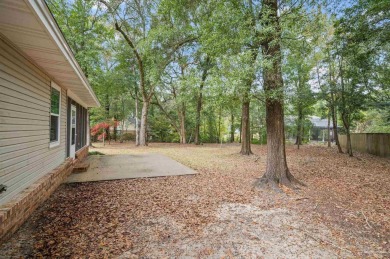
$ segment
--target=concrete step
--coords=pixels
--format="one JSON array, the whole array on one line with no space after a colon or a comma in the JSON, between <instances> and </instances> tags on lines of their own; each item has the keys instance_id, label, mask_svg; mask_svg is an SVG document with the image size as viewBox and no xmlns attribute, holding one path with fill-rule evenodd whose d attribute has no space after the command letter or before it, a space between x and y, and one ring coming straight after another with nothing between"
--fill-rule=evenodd
<instances>
[{"instance_id":1,"label":"concrete step","mask_svg":"<svg viewBox=\"0 0 390 259\"><path fill-rule=\"evenodd\" d=\"M90 166L90 163L88 162L80 162L76 164L73 169L73 173L79 173L86 172Z\"/></svg>"}]
</instances>

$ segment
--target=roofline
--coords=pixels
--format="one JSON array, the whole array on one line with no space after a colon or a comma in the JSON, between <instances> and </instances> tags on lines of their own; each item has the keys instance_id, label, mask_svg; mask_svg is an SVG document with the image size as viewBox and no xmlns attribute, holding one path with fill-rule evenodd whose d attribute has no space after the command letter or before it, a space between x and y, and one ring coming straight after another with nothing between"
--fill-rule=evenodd
<instances>
[{"instance_id":1,"label":"roofline","mask_svg":"<svg viewBox=\"0 0 390 259\"><path fill-rule=\"evenodd\" d=\"M24 0L35 12L42 23L47 30L54 41L55 42L66 59L70 64L78 76L85 87L93 98L96 104L96 106L100 106L100 103L88 81L84 73L76 60L74 55L68 44L65 39L62 32L44 0Z\"/></svg>"}]
</instances>

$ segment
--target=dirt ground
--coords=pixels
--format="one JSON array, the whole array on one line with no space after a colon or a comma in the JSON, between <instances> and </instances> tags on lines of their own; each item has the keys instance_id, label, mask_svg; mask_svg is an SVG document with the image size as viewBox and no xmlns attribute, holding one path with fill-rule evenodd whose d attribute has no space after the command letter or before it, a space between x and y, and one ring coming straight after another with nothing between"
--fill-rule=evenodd
<instances>
[{"instance_id":1,"label":"dirt ground","mask_svg":"<svg viewBox=\"0 0 390 259\"><path fill-rule=\"evenodd\" d=\"M0 257L30 257L149 258L174 257L217 258L347 258L355 257L390 258L390 160L356 152L356 157L351 158L346 155L339 155L335 149L322 146L303 146L299 151L293 146L287 146L288 164L291 172L308 186L296 192L285 188L278 193L251 187L256 178L261 177L265 169L266 147L253 145L253 156L242 156L238 154L240 147L235 144L193 146L189 145L151 143L147 148L136 148L133 143L121 144L116 143L103 147L100 143L92 150L108 154L162 153L198 171L198 175L143 179L133 179L88 183L64 184L41 206L9 241L0 246Z\"/></svg>"}]
</instances>

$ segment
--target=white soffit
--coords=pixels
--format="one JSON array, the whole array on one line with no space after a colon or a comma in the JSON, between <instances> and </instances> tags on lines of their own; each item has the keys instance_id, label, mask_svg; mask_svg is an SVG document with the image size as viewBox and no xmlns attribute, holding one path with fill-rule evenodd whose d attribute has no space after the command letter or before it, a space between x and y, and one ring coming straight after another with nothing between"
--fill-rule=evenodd
<instances>
[{"instance_id":1,"label":"white soffit","mask_svg":"<svg viewBox=\"0 0 390 259\"><path fill-rule=\"evenodd\" d=\"M72 52L66 42L62 34L50 12L43 0L0 0L0 32L41 68L48 76L62 87L72 92L78 99L83 101L83 104L89 107L95 107L100 105L99 102L81 69L76 61Z\"/></svg>"}]
</instances>

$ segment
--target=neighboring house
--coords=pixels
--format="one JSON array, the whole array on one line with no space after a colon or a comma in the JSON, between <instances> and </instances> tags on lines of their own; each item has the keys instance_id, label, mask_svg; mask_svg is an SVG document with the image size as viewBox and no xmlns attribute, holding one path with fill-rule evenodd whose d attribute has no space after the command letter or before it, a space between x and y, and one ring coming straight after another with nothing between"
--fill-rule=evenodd
<instances>
[{"instance_id":1,"label":"neighboring house","mask_svg":"<svg viewBox=\"0 0 390 259\"><path fill-rule=\"evenodd\" d=\"M88 81L82 71L44 0L0 0L0 184L7 189L0 193L0 240L9 236L25 221L35 208L47 198L72 171L74 164L88 154L89 126L87 108L100 105Z\"/></svg>"},{"instance_id":2,"label":"neighboring house","mask_svg":"<svg viewBox=\"0 0 390 259\"><path fill-rule=\"evenodd\" d=\"M308 116L306 119L310 121L311 126L309 130L310 138L310 140L318 140L325 141L328 139L327 134L328 124L328 120L326 119L321 119L320 117L316 116ZM295 116L291 116L291 115L285 117L285 125L288 126L292 127L296 127L296 121L297 117ZM330 136L332 142L333 140L333 125L331 121L330 123ZM297 134L291 134L290 133L289 138L295 141L296 135Z\"/></svg>"},{"instance_id":3,"label":"neighboring house","mask_svg":"<svg viewBox=\"0 0 390 259\"><path fill-rule=\"evenodd\" d=\"M311 140L320 140L324 141L328 139L327 137L328 121L327 119L321 119L320 117L314 116L309 116L309 119L313 126L311 130ZM330 123L330 136L332 142L333 140L333 125L331 121Z\"/></svg>"}]
</instances>

